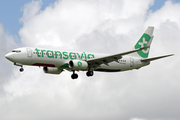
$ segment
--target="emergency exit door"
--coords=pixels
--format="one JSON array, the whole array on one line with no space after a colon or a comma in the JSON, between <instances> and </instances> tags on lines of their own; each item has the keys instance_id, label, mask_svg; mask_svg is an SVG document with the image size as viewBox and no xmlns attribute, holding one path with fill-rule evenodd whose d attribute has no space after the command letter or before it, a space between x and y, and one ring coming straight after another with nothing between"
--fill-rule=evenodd
<instances>
[{"instance_id":1,"label":"emergency exit door","mask_svg":"<svg viewBox=\"0 0 180 120\"><path fill-rule=\"evenodd\" d=\"M28 57L32 57L32 50L29 48L27 48L27 55Z\"/></svg>"}]
</instances>

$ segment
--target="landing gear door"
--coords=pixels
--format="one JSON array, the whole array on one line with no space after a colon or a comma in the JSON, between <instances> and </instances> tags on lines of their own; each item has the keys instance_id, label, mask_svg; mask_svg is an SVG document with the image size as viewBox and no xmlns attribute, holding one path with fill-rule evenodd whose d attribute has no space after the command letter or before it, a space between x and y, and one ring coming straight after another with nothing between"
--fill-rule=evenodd
<instances>
[{"instance_id":1,"label":"landing gear door","mask_svg":"<svg viewBox=\"0 0 180 120\"><path fill-rule=\"evenodd\" d=\"M27 57L32 57L32 50L29 48L27 48Z\"/></svg>"}]
</instances>

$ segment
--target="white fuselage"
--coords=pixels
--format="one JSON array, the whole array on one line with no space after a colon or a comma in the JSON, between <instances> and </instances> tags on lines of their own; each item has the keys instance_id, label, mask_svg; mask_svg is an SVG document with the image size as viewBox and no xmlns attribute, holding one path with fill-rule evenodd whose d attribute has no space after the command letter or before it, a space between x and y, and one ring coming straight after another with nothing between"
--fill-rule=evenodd
<instances>
[{"instance_id":1,"label":"white fuselage","mask_svg":"<svg viewBox=\"0 0 180 120\"><path fill-rule=\"evenodd\" d=\"M15 63L22 65L42 66L49 67L54 67L58 68L67 69L66 67L70 60L79 60L86 61L91 59L100 58L104 56L107 56L107 54L99 54L82 52L62 51L56 50L52 50L35 48L25 47L27 48L22 48L16 49L6 55L6 58ZM137 69L143 66L149 65L149 62L141 62L141 58L134 57L130 56L123 56L122 58L117 61L114 61L107 64L102 64L94 71L112 72L129 70L133 69ZM82 71L86 71L88 70L84 70Z\"/></svg>"}]
</instances>

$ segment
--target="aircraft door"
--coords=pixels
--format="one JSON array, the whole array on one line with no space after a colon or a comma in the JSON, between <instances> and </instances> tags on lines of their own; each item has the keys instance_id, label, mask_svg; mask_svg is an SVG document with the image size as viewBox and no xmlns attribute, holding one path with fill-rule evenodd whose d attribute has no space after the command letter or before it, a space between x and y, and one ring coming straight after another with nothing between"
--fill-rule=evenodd
<instances>
[{"instance_id":1,"label":"aircraft door","mask_svg":"<svg viewBox=\"0 0 180 120\"><path fill-rule=\"evenodd\" d=\"M134 65L134 59L132 58L130 58L130 67L133 67Z\"/></svg>"},{"instance_id":2,"label":"aircraft door","mask_svg":"<svg viewBox=\"0 0 180 120\"><path fill-rule=\"evenodd\" d=\"M32 50L29 48L27 48L27 55L28 57L32 57Z\"/></svg>"}]
</instances>

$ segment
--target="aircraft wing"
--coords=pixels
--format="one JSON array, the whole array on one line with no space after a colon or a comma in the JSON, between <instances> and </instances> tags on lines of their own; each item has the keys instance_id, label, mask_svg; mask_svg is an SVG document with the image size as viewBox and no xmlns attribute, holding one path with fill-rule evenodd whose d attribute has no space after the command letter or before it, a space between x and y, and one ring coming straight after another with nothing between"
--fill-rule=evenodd
<instances>
[{"instance_id":1,"label":"aircraft wing","mask_svg":"<svg viewBox=\"0 0 180 120\"><path fill-rule=\"evenodd\" d=\"M122 56L132 53L145 49L149 47L150 47L150 45L152 41L153 37L152 36L151 40L149 40L148 44L144 47L137 49L121 53L112 55L99 58L95 58L93 59L87 60L88 65L89 63L90 68L96 68L100 66L102 64L104 64L108 66L108 62L109 63L114 61L119 62L118 60L122 58Z\"/></svg>"},{"instance_id":2,"label":"aircraft wing","mask_svg":"<svg viewBox=\"0 0 180 120\"><path fill-rule=\"evenodd\" d=\"M175 54L168 54L170 55L158 56L160 57L147 58L141 60L141 62L147 62L159 59L166 57L168 57L173 55Z\"/></svg>"}]
</instances>

